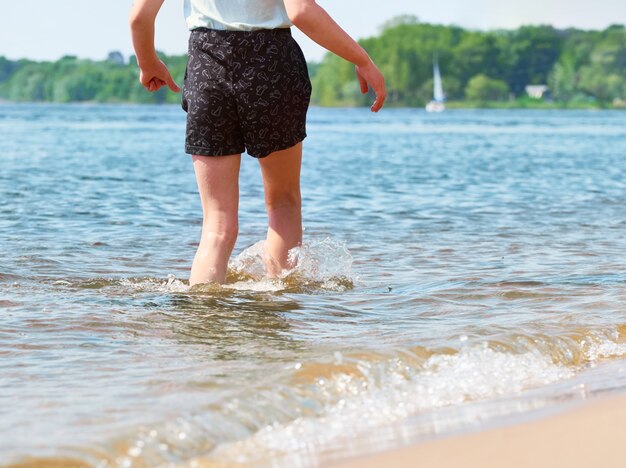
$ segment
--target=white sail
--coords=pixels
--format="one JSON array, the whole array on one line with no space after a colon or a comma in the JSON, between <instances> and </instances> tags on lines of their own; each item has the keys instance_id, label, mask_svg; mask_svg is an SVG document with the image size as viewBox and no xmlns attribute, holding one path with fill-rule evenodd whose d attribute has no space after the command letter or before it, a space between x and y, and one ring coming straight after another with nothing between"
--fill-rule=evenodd
<instances>
[{"instance_id":1,"label":"white sail","mask_svg":"<svg viewBox=\"0 0 626 468\"><path fill-rule=\"evenodd\" d=\"M426 105L426 110L429 112L443 112L445 109L445 95L444 93L441 75L437 58L435 57L433 62L434 82L434 99Z\"/></svg>"},{"instance_id":2,"label":"white sail","mask_svg":"<svg viewBox=\"0 0 626 468\"><path fill-rule=\"evenodd\" d=\"M437 59L435 59L434 66L434 102L444 102L445 100L441 75Z\"/></svg>"}]
</instances>

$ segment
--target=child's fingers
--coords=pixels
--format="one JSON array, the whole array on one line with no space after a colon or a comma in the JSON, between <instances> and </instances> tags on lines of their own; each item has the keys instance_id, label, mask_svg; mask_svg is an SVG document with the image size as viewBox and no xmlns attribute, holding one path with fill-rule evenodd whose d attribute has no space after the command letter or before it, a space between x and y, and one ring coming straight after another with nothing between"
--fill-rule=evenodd
<instances>
[{"instance_id":1,"label":"child's fingers","mask_svg":"<svg viewBox=\"0 0 626 468\"><path fill-rule=\"evenodd\" d=\"M369 87L366 80L359 74L357 74L358 79L360 84L360 89L362 93L362 94L366 94L368 91Z\"/></svg>"},{"instance_id":2,"label":"child's fingers","mask_svg":"<svg viewBox=\"0 0 626 468\"><path fill-rule=\"evenodd\" d=\"M168 74L167 81L167 83L164 82L164 86L165 85L167 84L172 91L177 93L180 92L180 89L173 79L170 74Z\"/></svg>"},{"instance_id":3,"label":"child's fingers","mask_svg":"<svg viewBox=\"0 0 626 468\"><path fill-rule=\"evenodd\" d=\"M162 87L167 86L173 91L179 93L180 89L165 66L161 70L157 70L156 73L150 71L142 72L140 79L143 86L150 92L155 92L161 89ZM146 82L148 76L153 76Z\"/></svg>"},{"instance_id":4,"label":"child's fingers","mask_svg":"<svg viewBox=\"0 0 626 468\"><path fill-rule=\"evenodd\" d=\"M382 94L378 94L374 103L371 108L372 112L378 112L383 106L384 102L386 98L386 94L384 93L380 93Z\"/></svg>"},{"instance_id":5,"label":"child's fingers","mask_svg":"<svg viewBox=\"0 0 626 468\"><path fill-rule=\"evenodd\" d=\"M151 80L149 84L149 88L148 88L150 92L155 92L159 90L162 87L166 85L166 82L156 77Z\"/></svg>"}]
</instances>

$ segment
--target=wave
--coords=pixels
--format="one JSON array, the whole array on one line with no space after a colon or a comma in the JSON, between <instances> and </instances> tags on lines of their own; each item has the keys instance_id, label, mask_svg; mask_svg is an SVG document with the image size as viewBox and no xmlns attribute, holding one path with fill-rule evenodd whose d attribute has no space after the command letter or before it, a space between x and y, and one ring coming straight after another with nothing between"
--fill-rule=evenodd
<instances>
[{"instance_id":1,"label":"wave","mask_svg":"<svg viewBox=\"0 0 626 468\"><path fill-rule=\"evenodd\" d=\"M520 396L523 392L571 380L581 372L602 362L626 357L626 325L602 329L579 329L562 336L510 334L495 340L474 341L461 335L456 346L433 349L418 346L381 352L366 351L334 354L316 361L286 363L282 371L249 388L241 389L239 393L193 412L159 424L147 425L118 439L101 445L98 449L81 451L79 458L94 464L106 462L115 466L154 466L168 464L187 466L255 466L285 458L284 466L312 466L311 457L335 447L348 445L368 432L406 420L417 415L507 397ZM421 434L434 434L447 424L434 416L421 422ZM522 406L518 400L507 411L519 411ZM613 381L609 384L624 386L625 382Z\"/></svg>"},{"instance_id":2,"label":"wave","mask_svg":"<svg viewBox=\"0 0 626 468\"><path fill-rule=\"evenodd\" d=\"M283 422L271 422L246 438L219 446L209 456L199 457L201 461L222 464L243 463L253 465L264 459L292 456L288 466L293 466L299 455L306 455L313 446L318 453L337 445L339 441L347 442L377 428L384 427L420 413L477 401L483 401L519 394L523 391L571 379L585 366L593 366L604 360L626 357L626 326L611 330L590 332L566 338L532 337L510 336L508 341L515 344L504 350L501 342L488 341L459 348L435 351L422 348L365 356L335 355L333 364L310 364L300 367L295 376L296 384L271 399L276 403L294 398L299 404L306 403L307 410L296 412L291 420Z\"/></svg>"}]
</instances>

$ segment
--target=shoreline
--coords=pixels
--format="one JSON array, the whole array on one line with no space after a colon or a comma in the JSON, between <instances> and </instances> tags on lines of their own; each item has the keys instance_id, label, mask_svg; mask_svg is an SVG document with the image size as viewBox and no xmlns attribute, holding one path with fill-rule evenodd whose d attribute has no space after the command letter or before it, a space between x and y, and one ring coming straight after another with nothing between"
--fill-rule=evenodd
<instances>
[{"instance_id":1,"label":"shoreline","mask_svg":"<svg viewBox=\"0 0 626 468\"><path fill-rule=\"evenodd\" d=\"M419 466L440 468L475 467L485 468L516 467L546 467L566 466L570 468L596 466L622 468L625 464L623 450L626 440L626 394L613 395L562 406L549 413L539 412L519 421L505 421L500 425L466 433L447 436L375 454L349 459L331 465L338 468L377 468L383 466L398 468Z\"/></svg>"},{"instance_id":2,"label":"shoreline","mask_svg":"<svg viewBox=\"0 0 626 468\"><path fill-rule=\"evenodd\" d=\"M515 105L507 102L501 103L494 102L492 103L479 104L470 102L464 103L457 101L453 101L447 104L446 111L483 110L495 111L504 110L553 111L592 111L596 112L611 111L626 112L626 106L569 105L554 105L550 103L546 103ZM179 102L147 102L125 101L95 101L91 100L62 102L54 101L16 101L0 98L0 106L7 105L25 105L76 106L147 106L180 106ZM316 104L311 104L309 108L330 109L369 109L368 106L333 105L329 106L323 106ZM402 106L389 104L384 107L388 110L400 109L404 110L409 109L413 109L425 111L424 106Z\"/></svg>"}]
</instances>

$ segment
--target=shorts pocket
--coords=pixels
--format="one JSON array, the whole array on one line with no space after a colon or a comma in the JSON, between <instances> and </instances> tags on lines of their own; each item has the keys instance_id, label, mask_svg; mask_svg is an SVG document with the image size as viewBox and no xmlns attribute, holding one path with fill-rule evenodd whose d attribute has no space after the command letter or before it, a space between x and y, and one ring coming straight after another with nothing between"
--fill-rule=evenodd
<instances>
[{"instance_id":1,"label":"shorts pocket","mask_svg":"<svg viewBox=\"0 0 626 468\"><path fill-rule=\"evenodd\" d=\"M305 84L305 88L308 93L311 93L312 87L312 82L311 84L306 58L301 48L298 43L294 38L290 36L292 45L296 50L300 58L300 65L299 69Z\"/></svg>"}]
</instances>

